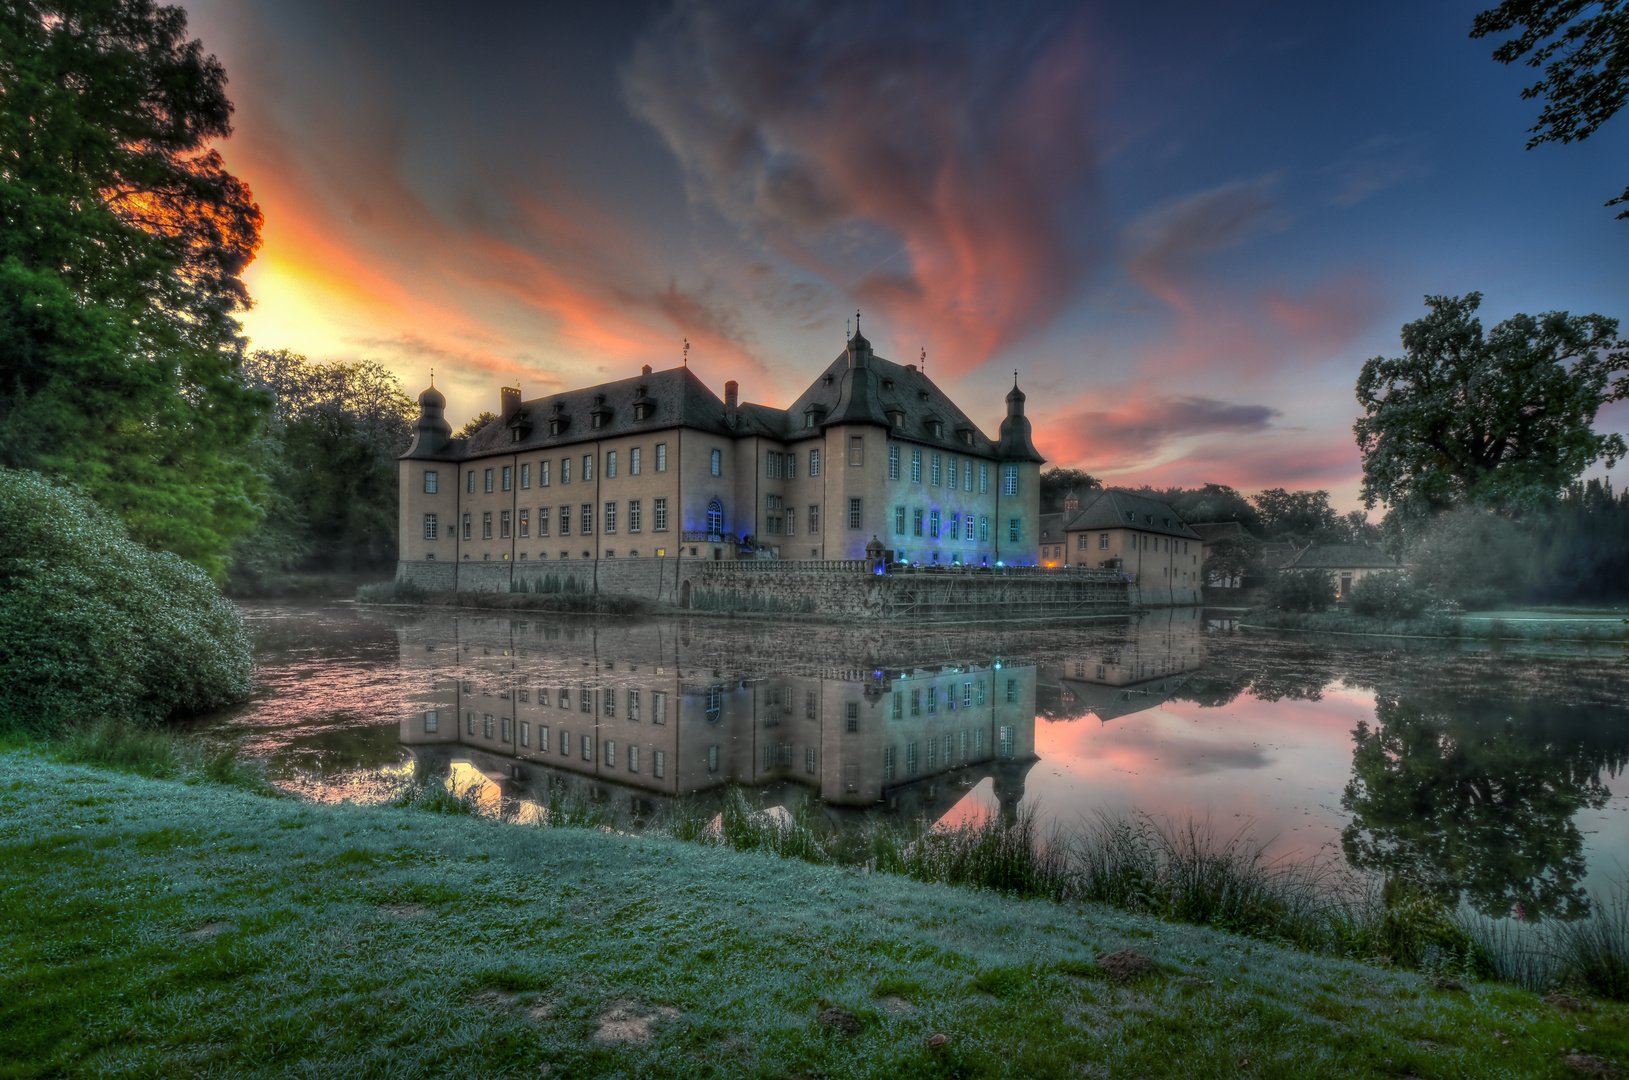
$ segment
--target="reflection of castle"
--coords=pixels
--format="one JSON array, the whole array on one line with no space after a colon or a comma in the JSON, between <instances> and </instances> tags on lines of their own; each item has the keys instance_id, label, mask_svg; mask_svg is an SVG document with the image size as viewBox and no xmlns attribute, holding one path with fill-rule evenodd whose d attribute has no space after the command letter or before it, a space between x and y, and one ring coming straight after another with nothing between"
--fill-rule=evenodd
<instances>
[{"instance_id":1,"label":"reflection of castle","mask_svg":"<svg viewBox=\"0 0 1629 1080\"><path fill-rule=\"evenodd\" d=\"M1122 640L1099 645L1089 654L1066 659L1057 667L1041 667L1036 701L1039 715L1049 720L1074 719L1090 714L1103 721L1156 707L1170 697L1198 667L1203 655L1199 609L1169 609L1132 616L1128 635Z\"/></svg>"},{"instance_id":2,"label":"reflection of castle","mask_svg":"<svg viewBox=\"0 0 1629 1080\"><path fill-rule=\"evenodd\" d=\"M555 778L590 780L604 792L636 801L690 794L734 784L766 788L796 785L835 809L876 807L939 815L984 776L994 776L997 796L1010 812L1023 793L1023 774L1034 760L1035 668L994 662L886 670L767 674L759 663L740 673L685 665L670 624L654 623L585 631L466 614L399 630L403 663L424 670L434 682L433 708L402 720L401 741L435 772L465 759L489 777L536 796Z\"/></svg>"}]
</instances>

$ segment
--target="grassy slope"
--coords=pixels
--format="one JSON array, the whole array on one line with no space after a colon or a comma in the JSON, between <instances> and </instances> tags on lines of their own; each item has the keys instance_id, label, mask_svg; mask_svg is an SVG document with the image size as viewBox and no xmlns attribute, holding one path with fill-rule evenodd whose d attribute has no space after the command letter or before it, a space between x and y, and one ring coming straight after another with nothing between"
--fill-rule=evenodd
<instances>
[{"instance_id":1,"label":"grassy slope","mask_svg":"<svg viewBox=\"0 0 1629 1080\"><path fill-rule=\"evenodd\" d=\"M1626 1013L1603 1007L1577 1021L1512 988L1475 984L1465 994L1428 989L1419 978L1095 908L1071 909L654 838L522 827L407 810L323 806L66 766L19 751L0 755L0 1076L509 1076L547 1076L890 1077L927 1076L1563 1077L1566 1048L1629 1059ZM1129 946L1156 958L1165 970L1125 988L1104 981L1091 958ZM605 1043L598 1022L616 1011L653 1020L649 1044ZM866 1026L856 1038L824 1030L814 1021L822 998L855 1013ZM897 1017L878 998L906 997L914 1010ZM926 1048L933 1032L950 1035L944 1050Z\"/></svg>"}]
</instances>

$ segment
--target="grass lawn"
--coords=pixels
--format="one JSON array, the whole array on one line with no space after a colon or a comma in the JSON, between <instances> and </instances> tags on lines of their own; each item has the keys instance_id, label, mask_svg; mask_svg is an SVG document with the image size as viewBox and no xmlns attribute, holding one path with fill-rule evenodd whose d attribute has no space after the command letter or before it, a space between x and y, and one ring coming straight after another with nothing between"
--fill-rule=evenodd
<instances>
[{"instance_id":1,"label":"grass lawn","mask_svg":"<svg viewBox=\"0 0 1629 1080\"><path fill-rule=\"evenodd\" d=\"M534 828L408 809L326 806L82 768L19 750L0 757L0 1076L687 1077L1568 1077L1568 1053L1629 1061L1629 1009L1605 1004L1570 1014L1506 985L1467 983L1464 990L1434 989L1420 976L1298 953L1241 938L1092 907L1066 907L650 837L587 830ZM1128 948L1152 958L1157 971L1114 982L1095 959Z\"/></svg>"}]
</instances>

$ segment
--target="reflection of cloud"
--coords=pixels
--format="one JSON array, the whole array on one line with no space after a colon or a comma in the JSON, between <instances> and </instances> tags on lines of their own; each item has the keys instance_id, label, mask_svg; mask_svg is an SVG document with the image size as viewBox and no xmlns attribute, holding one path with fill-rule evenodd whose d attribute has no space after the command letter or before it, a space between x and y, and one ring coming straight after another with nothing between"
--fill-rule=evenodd
<instances>
[{"instance_id":1,"label":"reflection of cloud","mask_svg":"<svg viewBox=\"0 0 1629 1080\"><path fill-rule=\"evenodd\" d=\"M1000 347L1044 326L1072 299L1085 268L1080 226L1094 204L1095 153L1089 130L1085 44L1066 7L1030 2L1028 11L941 4L929 18L919 9L850 2L827 5L760 5L741 0L682 0L643 36L622 75L633 110L655 127L680 160L694 198L716 208L796 264L887 314L902 338L927 341L953 373L975 367Z\"/></svg>"},{"instance_id":2,"label":"reflection of cloud","mask_svg":"<svg viewBox=\"0 0 1629 1080\"><path fill-rule=\"evenodd\" d=\"M1328 202L1341 207L1351 206L1386 188L1427 174L1430 170L1425 161L1424 137L1420 134L1403 137L1383 136L1368 140L1346 157L1325 168L1323 172L1333 179L1333 188L1327 196Z\"/></svg>"}]
</instances>

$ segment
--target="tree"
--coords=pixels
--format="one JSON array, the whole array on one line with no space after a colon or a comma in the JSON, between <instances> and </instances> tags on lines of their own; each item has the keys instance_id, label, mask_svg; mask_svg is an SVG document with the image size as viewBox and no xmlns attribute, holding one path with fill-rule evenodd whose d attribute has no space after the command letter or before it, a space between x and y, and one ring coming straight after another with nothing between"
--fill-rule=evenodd
<instances>
[{"instance_id":1,"label":"tree","mask_svg":"<svg viewBox=\"0 0 1629 1080\"><path fill-rule=\"evenodd\" d=\"M1091 495L1102 487L1101 481L1083 470L1069 468L1056 467L1042 471L1040 475L1040 509L1042 513L1058 513L1064 510L1065 496L1072 492L1080 497L1082 508L1090 499Z\"/></svg>"},{"instance_id":2,"label":"tree","mask_svg":"<svg viewBox=\"0 0 1629 1080\"><path fill-rule=\"evenodd\" d=\"M1209 543L1204 563L1207 583L1236 587L1242 586L1247 579L1257 578L1264 572L1262 545L1250 535L1239 537L1225 536Z\"/></svg>"},{"instance_id":3,"label":"tree","mask_svg":"<svg viewBox=\"0 0 1629 1080\"><path fill-rule=\"evenodd\" d=\"M318 364L285 349L250 353L243 366L243 380L270 395L273 403L267 427L253 449L253 461L270 482L265 525L234 548L233 578L239 588L252 588L268 574L294 569L361 569L393 561L397 552L398 510L396 459L408 446L417 409L392 374L373 361Z\"/></svg>"},{"instance_id":4,"label":"tree","mask_svg":"<svg viewBox=\"0 0 1629 1080\"><path fill-rule=\"evenodd\" d=\"M1439 600L1450 600L1471 608L1490 608L1520 592L1531 578L1537 549L1529 531L1500 514L1477 507L1464 506L1434 516L1410 540L1404 557L1413 567L1413 578Z\"/></svg>"},{"instance_id":5,"label":"tree","mask_svg":"<svg viewBox=\"0 0 1629 1080\"><path fill-rule=\"evenodd\" d=\"M1329 493L1324 490L1310 491L1306 490L1290 491L1280 488L1262 490L1251 500L1257 510L1260 528L1267 539L1288 539L1301 544L1345 540L1348 532L1329 502Z\"/></svg>"},{"instance_id":6,"label":"tree","mask_svg":"<svg viewBox=\"0 0 1629 1080\"><path fill-rule=\"evenodd\" d=\"M1482 294L1472 292L1464 297L1427 296L1430 315L1402 327L1403 358L1376 357L1364 363L1355 392L1366 413L1353 427L1365 470L1361 492L1367 506L1416 502L1435 510L1466 500L1504 509L1546 504L1589 465L1604 457L1609 468L1627 452L1622 435L1598 435L1591 426L1601 404L1629 394L1623 379L1608 393L1609 377L1629 363L1626 343L1616 340L1618 321L1598 315L1572 316L1564 312L1512 316L1485 335L1476 313Z\"/></svg>"},{"instance_id":7,"label":"tree","mask_svg":"<svg viewBox=\"0 0 1629 1080\"><path fill-rule=\"evenodd\" d=\"M231 538L250 530L259 517L254 473L233 457L254 432L266 401L235 378L242 343L233 314L249 303L240 275L258 249L261 215L245 185L229 173L209 143L231 133L222 66L186 36L185 14L144 0L0 0L0 320L0 464L64 474L121 516L139 541L175 552L218 573Z\"/></svg>"},{"instance_id":8,"label":"tree","mask_svg":"<svg viewBox=\"0 0 1629 1080\"><path fill-rule=\"evenodd\" d=\"M497 419L496 415L488 411L484 411L480 414L468 420L460 430L454 433L455 438L468 439Z\"/></svg>"},{"instance_id":9,"label":"tree","mask_svg":"<svg viewBox=\"0 0 1629 1080\"><path fill-rule=\"evenodd\" d=\"M1519 29L1520 33L1498 46L1492 58L1507 65L1525 57L1527 66L1544 69L1544 77L1522 91L1522 99L1546 99L1526 148L1557 140L1564 144L1589 137L1629 99L1629 8L1621 8L1622 0L1504 0L1499 7L1481 12L1473 19L1472 39ZM1611 206L1629 202L1628 188L1604 205ZM1629 209L1617 215L1619 220L1629 218Z\"/></svg>"}]
</instances>

